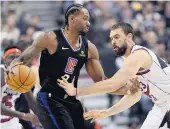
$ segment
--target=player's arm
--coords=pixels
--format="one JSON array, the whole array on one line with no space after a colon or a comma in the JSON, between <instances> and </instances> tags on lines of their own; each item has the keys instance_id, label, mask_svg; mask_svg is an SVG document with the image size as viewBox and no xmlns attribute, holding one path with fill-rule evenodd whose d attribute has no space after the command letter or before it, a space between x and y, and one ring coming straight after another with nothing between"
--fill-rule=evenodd
<instances>
[{"instance_id":1,"label":"player's arm","mask_svg":"<svg viewBox=\"0 0 170 129\"><path fill-rule=\"evenodd\" d=\"M25 64L31 60L38 55L39 55L40 52L47 48L48 49L51 43L53 43L56 39L56 34L55 36L54 32L47 32L49 33L45 33L41 35L35 40L33 41L32 45L27 48L20 56L12 61L10 65L11 67L14 66L14 65L19 63L22 62Z\"/></svg>"},{"instance_id":2,"label":"player's arm","mask_svg":"<svg viewBox=\"0 0 170 129\"><path fill-rule=\"evenodd\" d=\"M117 114L126 110L132 106L140 100L142 94L141 91L136 92L134 95L126 95L123 97L122 98L118 103L114 105L110 108L106 110L98 110L90 111L84 114L84 116L86 120L91 119L93 120L91 121L95 121L97 119L105 118L109 116L111 116Z\"/></svg>"},{"instance_id":3,"label":"player's arm","mask_svg":"<svg viewBox=\"0 0 170 129\"><path fill-rule=\"evenodd\" d=\"M32 91L30 91L24 94L24 95L29 105L29 106L36 115L36 106L35 108L36 102L36 98L34 96ZM40 87L39 78L38 67L32 66L31 68L35 73L36 77L35 88L39 88L40 90L41 85Z\"/></svg>"},{"instance_id":4,"label":"player's arm","mask_svg":"<svg viewBox=\"0 0 170 129\"><path fill-rule=\"evenodd\" d=\"M141 99L142 93L143 92L139 91L137 92L133 95L124 95L120 101L116 104L112 106L112 107L107 110L109 116L117 114L126 110L132 106L136 103Z\"/></svg>"},{"instance_id":5,"label":"player's arm","mask_svg":"<svg viewBox=\"0 0 170 129\"><path fill-rule=\"evenodd\" d=\"M64 88L67 93L71 96L75 96L76 95L80 96L84 95L97 94L108 93L113 92L121 88L124 84L126 82L130 79L134 77L139 70L141 66L142 67L150 62L151 58L147 51L143 50L138 50L129 56L127 58L124 64L124 65L112 78L102 81L92 84L92 85L79 88L75 88L69 84L63 81L58 80L60 84L60 86ZM143 68L148 68L151 66L147 65L148 66Z\"/></svg>"},{"instance_id":6,"label":"player's arm","mask_svg":"<svg viewBox=\"0 0 170 129\"><path fill-rule=\"evenodd\" d=\"M103 80L105 79L105 75L102 67L99 61L99 54L97 49L96 46L89 41L88 42L88 59L86 65L85 64L86 70L89 75L93 80L94 82L98 82Z\"/></svg>"},{"instance_id":7,"label":"player's arm","mask_svg":"<svg viewBox=\"0 0 170 129\"><path fill-rule=\"evenodd\" d=\"M40 124L38 119L36 115L29 113L24 113L17 111L12 110L10 109L0 102L1 110L1 114L6 116L15 117L28 121L30 121L34 124L32 125L39 127L37 126L41 126L41 124Z\"/></svg>"},{"instance_id":8,"label":"player's arm","mask_svg":"<svg viewBox=\"0 0 170 129\"><path fill-rule=\"evenodd\" d=\"M94 44L92 44L89 40L88 42L88 60L86 64L86 68L87 72L91 78L92 78L94 82L98 82L104 80L108 79L107 78L104 73L103 69L99 61L99 54L97 49ZM130 89L127 87L121 87L121 88L109 94L122 95L124 95L128 93L126 92ZM133 86L133 91L134 89L136 90Z\"/></svg>"},{"instance_id":9,"label":"player's arm","mask_svg":"<svg viewBox=\"0 0 170 129\"><path fill-rule=\"evenodd\" d=\"M144 50L139 50L127 57L127 59L125 61L124 66L111 78L110 79L99 82L96 83L89 86L84 87L80 88L77 88L77 95L81 96L81 95L98 94L107 93L115 91L121 88L124 84L126 82L130 79L134 77L139 70L146 62L150 61L150 55Z\"/></svg>"},{"instance_id":10,"label":"player's arm","mask_svg":"<svg viewBox=\"0 0 170 129\"><path fill-rule=\"evenodd\" d=\"M36 99L33 95L32 91L28 91L30 92L24 93L24 95L28 103L31 110L36 114L36 106L35 108L36 104Z\"/></svg>"},{"instance_id":11,"label":"player's arm","mask_svg":"<svg viewBox=\"0 0 170 129\"><path fill-rule=\"evenodd\" d=\"M3 104L1 103L0 102L1 106L1 114L7 116L15 117L22 118L22 116L25 114L17 111L15 111L10 109Z\"/></svg>"},{"instance_id":12,"label":"player's arm","mask_svg":"<svg viewBox=\"0 0 170 129\"><path fill-rule=\"evenodd\" d=\"M129 94L133 95L134 94L140 90L140 83L137 76L136 76L133 78L128 80L125 85L118 90L114 92L109 93L109 94L113 94L116 95L114 94L120 95L120 93L122 93L122 95L126 95L125 94L123 94L124 93L126 93L127 96L127 93L129 96Z\"/></svg>"}]
</instances>

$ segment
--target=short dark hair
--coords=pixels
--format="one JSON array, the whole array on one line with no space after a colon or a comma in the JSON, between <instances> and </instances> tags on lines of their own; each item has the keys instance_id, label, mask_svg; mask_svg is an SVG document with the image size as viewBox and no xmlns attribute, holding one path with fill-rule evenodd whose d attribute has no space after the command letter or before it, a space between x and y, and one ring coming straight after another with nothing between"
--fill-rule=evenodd
<instances>
[{"instance_id":1,"label":"short dark hair","mask_svg":"<svg viewBox=\"0 0 170 129\"><path fill-rule=\"evenodd\" d=\"M120 22L116 24L114 24L111 29L111 30L115 30L116 29L121 28L126 35L129 35L127 34L131 33L133 37L132 38L134 41L135 39L135 37L133 27L129 24L124 22Z\"/></svg>"},{"instance_id":2,"label":"short dark hair","mask_svg":"<svg viewBox=\"0 0 170 129\"><path fill-rule=\"evenodd\" d=\"M70 5L67 9L65 13L65 26L68 26L68 19L69 15L75 14L77 12L82 8L84 8L83 5L79 4L74 4Z\"/></svg>"}]
</instances>

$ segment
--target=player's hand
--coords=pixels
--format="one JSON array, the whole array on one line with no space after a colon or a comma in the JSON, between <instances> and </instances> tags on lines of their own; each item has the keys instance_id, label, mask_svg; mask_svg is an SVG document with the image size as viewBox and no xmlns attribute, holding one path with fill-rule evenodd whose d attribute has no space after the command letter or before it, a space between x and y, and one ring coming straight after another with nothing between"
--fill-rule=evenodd
<instances>
[{"instance_id":1,"label":"player's hand","mask_svg":"<svg viewBox=\"0 0 170 129\"><path fill-rule=\"evenodd\" d=\"M42 126L40 122L39 121L38 117L34 114L30 113L26 113L25 116L24 115L21 119L25 120L26 121L31 121L33 126L36 127L41 127Z\"/></svg>"},{"instance_id":2,"label":"player's hand","mask_svg":"<svg viewBox=\"0 0 170 129\"><path fill-rule=\"evenodd\" d=\"M15 73L15 71L13 69L15 66L23 64L23 62L21 62L11 65L8 66L6 70L5 68L6 75L8 75L8 73L16 74Z\"/></svg>"},{"instance_id":3,"label":"player's hand","mask_svg":"<svg viewBox=\"0 0 170 129\"><path fill-rule=\"evenodd\" d=\"M140 87L140 84L138 78L136 77L137 78L128 79L130 80L126 83L127 93L127 94L131 94L132 95L139 91Z\"/></svg>"},{"instance_id":4,"label":"player's hand","mask_svg":"<svg viewBox=\"0 0 170 129\"><path fill-rule=\"evenodd\" d=\"M74 86L74 78L72 82L73 83L70 83L64 78L61 79L63 80L57 79L59 86L63 88L69 96L76 96L77 95L76 92L76 88Z\"/></svg>"},{"instance_id":5,"label":"player's hand","mask_svg":"<svg viewBox=\"0 0 170 129\"><path fill-rule=\"evenodd\" d=\"M107 110L93 110L95 111L91 111L84 113L84 116L85 120L92 119L91 122L91 123L95 121L97 119L103 119L109 116L109 114Z\"/></svg>"}]
</instances>

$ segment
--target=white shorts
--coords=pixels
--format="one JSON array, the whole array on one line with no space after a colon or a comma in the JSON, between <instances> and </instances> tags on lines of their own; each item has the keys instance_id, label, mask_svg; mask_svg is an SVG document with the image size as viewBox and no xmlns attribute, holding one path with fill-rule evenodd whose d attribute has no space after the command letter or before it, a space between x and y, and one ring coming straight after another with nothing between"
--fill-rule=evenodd
<instances>
[{"instance_id":1,"label":"white shorts","mask_svg":"<svg viewBox=\"0 0 170 129\"><path fill-rule=\"evenodd\" d=\"M170 98L168 98L164 99L161 103L163 104L155 104L151 111L149 112L147 117L144 122L141 128L139 129L159 129L160 126L162 121L163 121L163 119L166 113L170 108Z\"/></svg>"},{"instance_id":2,"label":"white shorts","mask_svg":"<svg viewBox=\"0 0 170 129\"><path fill-rule=\"evenodd\" d=\"M1 127L1 129L22 129L22 126L19 122L18 118L12 118L11 120L3 123L0 123Z\"/></svg>"}]
</instances>

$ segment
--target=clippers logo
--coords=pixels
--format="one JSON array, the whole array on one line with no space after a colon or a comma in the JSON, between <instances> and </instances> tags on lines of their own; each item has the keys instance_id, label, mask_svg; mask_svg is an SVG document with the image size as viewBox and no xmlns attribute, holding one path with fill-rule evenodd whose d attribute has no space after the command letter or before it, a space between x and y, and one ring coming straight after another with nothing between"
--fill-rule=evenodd
<instances>
[{"instance_id":1,"label":"clippers logo","mask_svg":"<svg viewBox=\"0 0 170 129\"><path fill-rule=\"evenodd\" d=\"M65 73L72 74L73 74L74 70L74 68L77 64L78 60L74 58L69 57L67 63L65 70Z\"/></svg>"}]
</instances>

